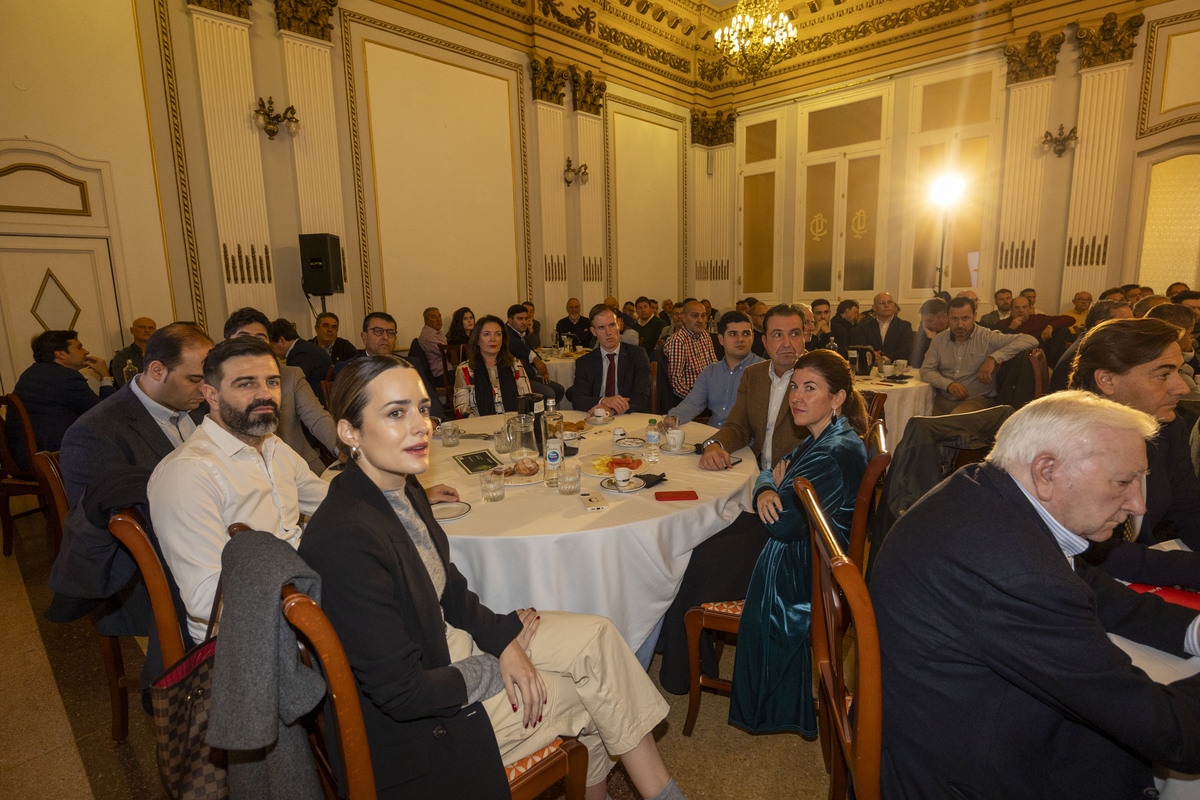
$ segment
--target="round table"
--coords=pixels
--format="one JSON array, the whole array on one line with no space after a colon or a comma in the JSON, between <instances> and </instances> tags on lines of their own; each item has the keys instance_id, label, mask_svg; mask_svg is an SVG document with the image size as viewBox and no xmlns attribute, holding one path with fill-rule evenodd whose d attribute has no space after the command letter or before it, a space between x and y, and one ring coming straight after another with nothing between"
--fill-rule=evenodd
<instances>
[{"instance_id":1,"label":"round table","mask_svg":"<svg viewBox=\"0 0 1200 800\"><path fill-rule=\"evenodd\" d=\"M648 663L654 642L651 636L677 592L693 548L725 527L749 505L750 489L758 471L749 448L739 453L744 461L730 470L716 472L699 470L697 455L663 455L658 463L644 463L636 472L666 474L667 481L635 493L616 494L600 490L601 478L582 475L582 490L602 497L609 505L602 511L586 511L579 496L563 496L541 483L507 487L504 501L483 503L478 475L468 475L453 457L486 449L507 465L509 456L495 454L490 440L462 439L459 446L447 449L435 437L431 450L429 470L419 478L424 485L450 484L472 508L464 518L441 523L449 538L452 559L482 601L497 613L527 607L601 614L611 619L634 651ZM579 454L566 460L586 467L597 454L640 453L613 446L612 428L622 426L630 437L642 437L650 414L626 414L605 426L589 427L579 444ZM492 433L502 426L502 417L492 416L458 421L467 433ZM687 444L699 443L715 430L698 422L683 426ZM698 500L656 501L655 491L696 490ZM583 412L565 412L568 421L583 419Z\"/></svg>"},{"instance_id":2,"label":"round table","mask_svg":"<svg viewBox=\"0 0 1200 800\"><path fill-rule=\"evenodd\" d=\"M910 372L908 380L902 383L893 383L884 380L874 373L870 376L855 376L854 387L860 391L881 392L888 394L884 410L888 447L894 452L901 439L909 419L914 416L927 416L931 414L934 394L934 387Z\"/></svg>"},{"instance_id":3,"label":"round table","mask_svg":"<svg viewBox=\"0 0 1200 800\"><path fill-rule=\"evenodd\" d=\"M589 351L585 349L578 349L574 357L559 356L543 359L547 367L549 379L561 385L565 388L569 388L573 385L576 362L577 358ZM568 410L572 408L570 401L564 398L561 408Z\"/></svg>"}]
</instances>

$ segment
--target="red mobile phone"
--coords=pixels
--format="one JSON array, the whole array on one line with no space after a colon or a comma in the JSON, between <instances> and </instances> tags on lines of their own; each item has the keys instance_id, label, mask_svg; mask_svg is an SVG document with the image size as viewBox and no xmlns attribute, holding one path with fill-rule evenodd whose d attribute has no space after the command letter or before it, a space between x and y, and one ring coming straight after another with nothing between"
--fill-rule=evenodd
<instances>
[{"instance_id":1,"label":"red mobile phone","mask_svg":"<svg viewBox=\"0 0 1200 800\"><path fill-rule=\"evenodd\" d=\"M686 500L694 500L698 499L697 493L693 490L688 490L684 491L661 491L655 492L655 499L661 501Z\"/></svg>"}]
</instances>

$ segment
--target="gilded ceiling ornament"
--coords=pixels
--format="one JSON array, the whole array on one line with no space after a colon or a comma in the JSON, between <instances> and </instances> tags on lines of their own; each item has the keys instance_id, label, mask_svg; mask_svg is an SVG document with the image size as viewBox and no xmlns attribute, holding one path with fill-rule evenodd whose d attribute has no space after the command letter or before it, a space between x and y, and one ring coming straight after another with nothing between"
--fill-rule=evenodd
<instances>
[{"instance_id":1,"label":"gilded ceiling ornament","mask_svg":"<svg viewBox=\"0 0 1200 800\"><path fill-rule=\"evenodd\" d=\"M568 73L567 69L556 67L552 57L548 57L542 62L535 56L531 58L532 88L534 99L562 105Z\"/></svg>"},{"instance_id":2,"label":"gilded ceiling ornament","mask_svg":"<svg viewBox=\"0 0 1200 800\"><path fill-rule=\"evenodd\" d=\"M331 42L332 26L328 19L337 6L337 0L275 0L275 11L279 30L291 32Z\"/></svg>"},{"instance_id":3,"label":"gilded ceiling ornament","mask_svg":"<svg viewBox=\"0 0 1200 800\"><path fill-rule=\"evenodd\" d=\"M568 69L571 78L574 110L598 115L602 112L606 83L599 78L594 76L591 70L582 71L574 65L570 65Z\"/></svg>"},{"instance_id":4,"label":"gilded ceiling ornament","mask_svg":"<svg viewBox=\"0 0 1200 800\"><path fill-rule=\"evenodd\" d=\"M1055 75L1058 53L1065 39L1063 34L1053 34L1043 44L1040 32L1035 31L1030 33L1024 44L1012 44L1005 47L1004 52L1008 64L1007 73L1007 81L1009 85Z\"/></svg>"},{"instance_id":5,"label":"gilded ceiling ornament","mask_svg":"<svg viewBox=\"0 0 1200 800\"><path fill-rule=\"evenodd\" d=\"M724 79L729 67L728 63L723 59L719 58L709 62L697 57L698 78L703 82L711 84Z\"/></svg>"},{"instance_id":6,"label":"gilded ceiling ornament","mask_svg":"<svg viewBox=\"0 0 1200 800\"><path fill-rule=\"evenodd\" d=\"M1078 27L1076 36L1080 49L1080 69L1102 66L1132 58L1137 33L1146 18L1140 13L1128 18L1123 25L1118 26L1116 12L1105 15L1098 29Z\"/></svg>"},{"instance_id":7,"label":"gilded ceiling ornament","mask_svg":"<svg viewBox=\"0 0 1200 800\"><path fill-rule=\"evenodd\" d=\"M233 16L249 19L249 11L251 0L187 0L189 5L195 5L204 8Z\"/></svg>"},{"instance_id":8,"label":"gilded ceiling ornament","mask_svg":"<svg viewBox=\"0 0 1200 800\"><path fill-rule=\"evenodd\" d=\"M691 63L689 59L677 56L662 49L649 44L617 29L601 24L599 28L599 37L602 41L619 46L623 49L656 62L660 63L685 74L691 74Z\"/></svg>"},{"instance_id":9,"label":"gilded ceiling ornament","mask_svg":"<svg viewBox=\"0 0 1200 800\"><path fill-rule=\"evenodd\" d=\"M706 111L692 111L692 143L704 146L716 146L734 143L734 138L736 113L719 111L710 119Z\"/></svg>"},{"instance_id":10,"label":"gilded ceiling ornament","mask_svg":"<svg viewBox=\"0 0 1200 800\"><path fill-rule=\"evenodd\" d=\"M596 25L596 12L581 4L572 9L576 15L574 19L561 12L562 0L538 0L538 7L542 15L550 18L574 30L582 29L589 34L593 33Z\"/></svg>"}]
</instances>

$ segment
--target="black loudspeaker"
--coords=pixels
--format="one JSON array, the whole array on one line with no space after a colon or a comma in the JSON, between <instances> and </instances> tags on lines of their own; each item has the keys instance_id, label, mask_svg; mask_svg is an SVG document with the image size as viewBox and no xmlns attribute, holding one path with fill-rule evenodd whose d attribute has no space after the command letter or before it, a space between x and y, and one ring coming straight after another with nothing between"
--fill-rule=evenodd
<instances>
[{"instance_id":1,"label":"black loudspeaker","mask_svg":"<svg viewBox=\"0 0 1200 800\"><path fill-rule=\"evenodd\" d=\"M307 295L324 296L344 292L339 237L332 234L321 233L299 235L299 244L303 290Z\"/></svg>"}]
</instances>

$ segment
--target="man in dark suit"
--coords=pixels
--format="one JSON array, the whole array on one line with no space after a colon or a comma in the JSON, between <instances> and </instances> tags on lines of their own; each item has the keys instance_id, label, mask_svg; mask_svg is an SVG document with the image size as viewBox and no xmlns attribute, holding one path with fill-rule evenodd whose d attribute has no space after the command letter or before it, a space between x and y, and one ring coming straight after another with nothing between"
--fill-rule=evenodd
<instances>
[{"instance_id":1,"label":"man in dark suit","mask_svg":"<svg viewBox=\"0 0 1200 800\"><path fill-rule=\"evenodd\" d=\"M859 324L857 331L858 343L871 347L878 353L891 360L908 359L911 352L912 327L910 323L898 318L896 304L891 294L885 292L876 295L873 301L873 318Z\"/></svg>"},{"instance_id":2,"label":"man in dark suit","mask_svg":"<svg viewBox=\"0 0 1200 800\"><path fill-rule=\"evenodd\" d=\"M338 336L340 325L339 317L331 312L323 312L317 315L315 322L316 335L309 341L325 350L335 364L355 358L358 352L356 346L350 341Z\"/></svg>"},{"instance_id":3,"label":"man in dark suit","mask_svg":"<svg viewBox=\"0 0 1200 800\"><path fill-rule=\"evenodd\" d=\"M38 450L59 451L64 433L82 414L116 391L105 360L90 354L82 345L75 331L47 330L33 339L32 346L34 362L20 376L13 390L23 403L30 419ZM19 464L28 465L33 454L26 453L15 415L10 415L6 422L10 446ZM92 368L101 378L100 394L94 393L79 370Z\"/></svg>"},{"instance_id":4,"label":"man in dark suit","mask_svg":"<svg viewBox=\"0 0 1200 800\"><path fill-rule=\"evenodd\" d=\"M1136 667L1108 633L1181 656L1200 654L1196 639L1197 612L1134 592L1078 558L1090 542L1107 540L1128 516L1144 512L1140 481L1147 468L1144 444L1158 429L1152 416L1081 392L1063 392L1044 397L1020 409L1005 423L986 462L965 467L931 491L899 519L880 548L870 586L882 655L883 705L882 793L884 797L1122 798L1155 796L1151 762L1188 773L1200 772L1200 677L1161 685Z\"/></svg>"},{"instance_id":5,"label":"man in dark suit","mask_svg":"<svg viewBox=\"0 0 1200 800\"><path fill-rule=\"evenodd\" d=\"M508 350L520 364L527 364L538 376L539 380L529 379L532 390L548 398L552 398L561 403L565 393L564 387L549 379L548 369L536 350L532 348L526 339L531 317L526 307L522 304L514 304L507 310L508 342Z\"/></svg>"},{"instance_id":6,"label":"man in dark suit","mask_svg":"<svg viewBox=\"0 0 1200 800\"><path fill-rule=\"evenodd\" d=\"M860 314L859 302L849 299L841 301L835 313L830 320L830 330L835 344L834 348L844 357L848 357L848 347L855 343L856 329Z\"/></svg>"},{"instance_id":7,"label":"man in dark suit","mask_svg":"<svg viewBox=\"0 0 1200 800\"><path fill-rule=\"evenodd\" d=\"M277 357L287 365L300 368L317 398L322 397L321 382L326 379L333 362L329 355L321 347L300 338L295 325L285 318L278 318L271 323L269 331L270 343Z\"/></svg>"},{"instance_id":8,"label":"man in dark suit","mask_svg":"<svg viewBox=\"0 0 1200 800\"><path fill-rule=\"evenodd\" d=\"M572 336L577 347L590 347L593 343L589 320L581 315L581 302L576 298L570 298L566 305L567 316L559 320L556 325L556 331L559 336L567 335Z\"/></svg>"},{"instance_id":9,"label":"man in dark suit","mask_svg":"<svg viewBox=\"0 0 1200 800\"><path fill-rule=\"evenodd\" d=\"M572 402L575 409L591 412L602 407L612 414L631 412L645 413L650 411L650 393L649 363L642 347L620 341L620 329L615 315L605 304L598 304L590 310L591 332L597 343L597 347L577 360L573 387Z\"/></svg>"}]
</instances>

